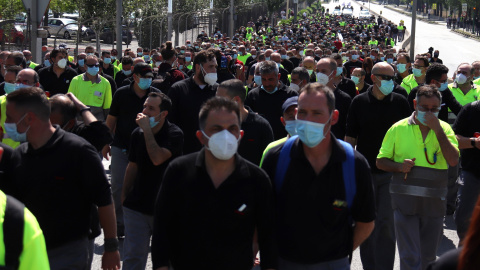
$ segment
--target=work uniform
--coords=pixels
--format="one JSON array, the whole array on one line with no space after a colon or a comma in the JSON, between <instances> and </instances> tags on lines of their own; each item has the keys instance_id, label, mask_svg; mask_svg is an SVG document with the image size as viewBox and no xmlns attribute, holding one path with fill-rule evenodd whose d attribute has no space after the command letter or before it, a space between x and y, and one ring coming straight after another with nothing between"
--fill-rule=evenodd
<instances>
[{"instance_id":1,"label":"work uniform","mask_svg":"<svg viewBox=\"0 0 480 270\"><path fill-rule=\"evenodd\" d=\"M411 74L407 76L402 80L401 87L403 87L407 92L408 95L412 89L418 86L418 84L414 75L415 74Z\"/></svg>"},{"instance_id":2,"label":"work uniform","mask_svg":"<svg viewBox=\"0 0 480 270\"><path fill-rule=\"evenodd\" d=\"M110 108L112 101L112 94L111 87L109 81L100 75L99 74L94 82L89 79L86 73L73 78L70 84L68 92L72 93L83 103L87 106L90 106L93 114L97 119L101 121L105 121L107 113L104 112Z\"/></svg>"}]
</instances>

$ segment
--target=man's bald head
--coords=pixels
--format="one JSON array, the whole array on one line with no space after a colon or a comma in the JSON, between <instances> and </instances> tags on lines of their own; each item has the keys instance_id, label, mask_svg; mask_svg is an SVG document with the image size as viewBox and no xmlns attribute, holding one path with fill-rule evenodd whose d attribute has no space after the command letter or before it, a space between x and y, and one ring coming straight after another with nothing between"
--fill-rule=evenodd
<instances>
[{"instance_id":1,"label":"man's bald head","mask_svg":"<svg viewBox=\"0 0 480 270\"><path fill-rule=\"evenodd\" d=\"M265 51L265 55L266 57L270 57L273 52L273 50L272 49L268 49Z\"/></svg>"},{"instance_id":2,"label":"man's bald head","mask_svg":"<svg viewBox=\"0 0 480 270\"><path fill-rule=\"evenodd\" d=\"M315 68L315 61L313 57L305 57L305 58L302 63L302 66L306 68L308 70L314 70Z\"/></svg>"},{"instance_id":3,"label":"man's bald head","mask_svg":"<svg viewBox=\"0 0 480 270\"><path fill-rule=\"evenodd\" d=\"M18 83L30 86L33 86L38 87L39 85L39 76L36 71L35 71L32 69L23 69L17 74L16 81Z\"/></svg>"},{"instance_id":4,"label":"man's bald head","mask_svg":"<svg viewBox=\"0 0 480 270\"><path fill-rule=\"evenodd\" d=\"M393 67L389 64L385 62L379 62L373 66L371 73L372 75L377 74L385 75L394 76L394 71Z\"/></svg>"},{"instance_id":5,"label":"man's bald head","mask_svg":"<svg viewBox=\"0 0 480 270\"><path fill-rule=\"evenodd\" d=\"M77 114L77 109L73 101L64 94L56 94L49 100L51 105L51 109L50 120L52 124L56 124L63 127L70 121L74 121Z\"/></svg>"},{"instance_id":6,"label":"man's bald head","mask_svg":"<svg viewBox=\"0 0 480 270\"><path fill-rule=\"evenodd\" d=\"M134 66L139 63L145 62L143 58L142 57L138 57L133 60L133 65L131 66Z\"/></svg>"},{"instance_id":7,"label":"man's bald head","mask_svg":"<svg viewBox=\"0 0 480 270\"><path fill-rule=\"evenodd\" d=\"M278 53L272 53L271 56L271 60L277 63L280 63L281 61L281 55Z\"/></svg>"}]
</instances>

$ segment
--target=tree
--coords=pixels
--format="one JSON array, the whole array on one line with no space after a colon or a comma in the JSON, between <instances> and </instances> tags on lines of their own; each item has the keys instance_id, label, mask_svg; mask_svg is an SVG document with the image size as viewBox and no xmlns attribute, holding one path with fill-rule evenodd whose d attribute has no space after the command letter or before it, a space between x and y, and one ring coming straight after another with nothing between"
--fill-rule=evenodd
<instances>
[{"instance_id":1,"label":"tree","mask_svg":"<svg viewBox=\"0 0 480 270\"><path fill-rule=\"evenodd\" d=\"M55 17L61 16L60 15L60 14L65 13L73 13L77 12L78 8L78 1L72 0L50 0L49 7L49 9L53 12Z\"/></svg>"},{"instance_id":2,"label":"tree","mask_svg":"<svg viewBox=\"0 0 480 270\"><path fill-rule=\"evenodd\" d=\"M22 12L26 12L26 11L21 0L0 0L0 11L1 9L0 15L0 19L4 20L9 19L14 19L15 15L16 15Z\"/></svg>"}]
</instances>

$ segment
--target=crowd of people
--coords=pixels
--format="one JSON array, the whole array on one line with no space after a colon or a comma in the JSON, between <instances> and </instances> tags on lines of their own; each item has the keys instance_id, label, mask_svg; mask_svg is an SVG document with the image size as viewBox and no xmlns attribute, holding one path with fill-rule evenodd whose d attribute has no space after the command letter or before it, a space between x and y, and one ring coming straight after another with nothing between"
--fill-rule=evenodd
<instances>
[{"instance_id":1,"label":"crowd of people","mask_svg":"<svg viewBox=\"0 0 480 270\"><path fill-rule=\"evenodd\" d=\"M466 269L477 269L480 178L480 61L459 64L452 79L434 47L412 58L395 44L402 42L405 28L381 17L365 19L332 15L321 8L293 24L270 25L268 19L249 23L229 37L217 29L210 35L204 32L177 48L169 41L155 49L143 48L97 52L90 45L80 54L72 56L64 45L45 54L43 64L33 63L31 51L0 51L0 123L3 132L0 168L0 209L5 209L3 236L6 253L0 252L0 263L18 269L91 269L95 238L103 232L105 238L102 269L145 269L150 249L154 269L250 269L258 265L263 269L349 269L353 251L359 247L363 269L393 269L397 245L401 269L438 269L452 260ZM435 262L445 216L454 214L461 248L442 260ZM102 164L102 157L110 161L110 182ZM17 219L26 230L11 230ZM120 262L119 241L123 241L122 266Z\"/></svg>"}]
</instances>

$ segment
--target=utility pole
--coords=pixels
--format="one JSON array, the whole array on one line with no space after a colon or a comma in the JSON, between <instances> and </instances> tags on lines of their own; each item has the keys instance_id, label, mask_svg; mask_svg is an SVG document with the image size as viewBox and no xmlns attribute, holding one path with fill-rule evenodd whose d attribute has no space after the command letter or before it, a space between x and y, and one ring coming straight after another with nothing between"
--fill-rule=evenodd
<instances>
[{"instance_id":1,"label":"utility pole","mask_svg":"<svg viewBox=\"0 0 480 270\"><path fill-rule=\"evenodd\" d=\"M116 0L116 48L119 58L122 54L123 56L122 49L122 36L123 28L122 15L123 13L122 0ZM127 37L127 42L126 42L128 45L128 34Z\"/></svg>"},{"instance_id":2,"label":"utility pole","mask_svg":"<svg viewBox=\"0 0 480 270\"><path fill-rule=\"evenodd\" d=\"M412 24L411 33L410 52L410 59L416 59L414 58L415 54L415 43L416 25L416 16L417 0L413 0L412 13Z\"/></svg>"},{"instance_id":3,"label":"utility pole","mask_svg":"<svg viewBox=\"0 0 480 270\"><path fill-rule=\"evenodd\" d=\"M230 19L228 31L228 36L233 37L234 29L234 0L230 0Z\"/></svg>"},{"instance_id":4,"label":"utility pole","mask_svg":"<svg viewBox=\"0 0 480 270\"><path fill-rule=\"evenodd\" d=\"M166 27L168 28L167 41L171 41L172 37L172 28L173 30L172 21L172 8L173 4L172 1L174 0L168 0L168 5L167 22L168 26ZM177 34L178 36L178 33Z\"/></svg>"},{"instance_id":5,"label":"utility pole","mask_svg":"<svg viewBox=\"0 0 480 270\"><path fill-rule=\"evenodd\" d=\"M212 27L213 23L213 0L210 0L210 10L209 23L209 27L208 36L212 35L212 31L213 31Z\"/></svg>"},{"instance_id":6,"label":"utility pole","mask_svg":"<svg viewBox=\"0 0 480 270\"><path fill-rule=\"evenodd\" d=\"M298 6L298 0L293 0L294 6L294 18L293 22L295 26L297 19L297 14L298 10L297 12Z\"/></svg>"}]
</instances>

